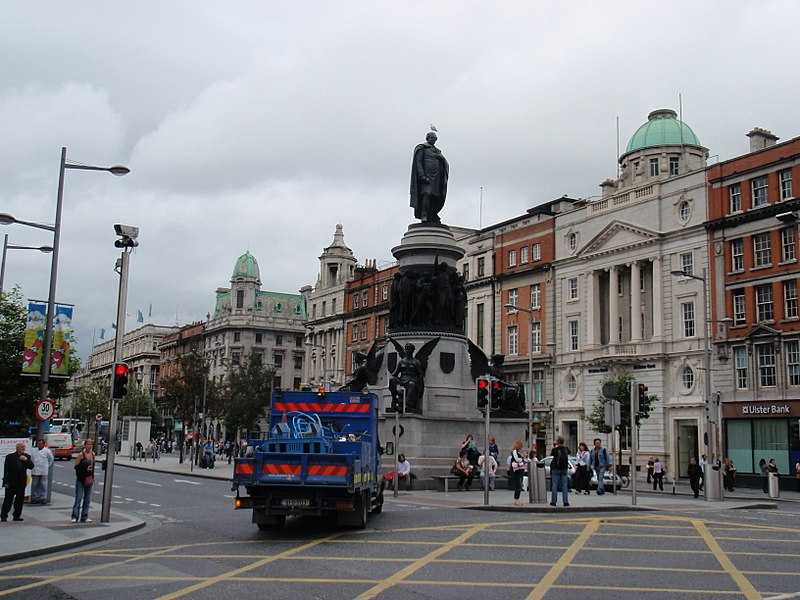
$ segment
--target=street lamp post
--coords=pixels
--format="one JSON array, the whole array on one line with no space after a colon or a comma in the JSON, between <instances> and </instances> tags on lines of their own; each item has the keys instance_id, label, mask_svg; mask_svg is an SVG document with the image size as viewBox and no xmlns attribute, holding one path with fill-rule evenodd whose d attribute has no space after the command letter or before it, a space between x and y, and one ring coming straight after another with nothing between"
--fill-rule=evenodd
<instances>
[{"instance_id":1,"label":"street lamp post","mask_svg":"<svg viewBox=\"0 0 800 600\"><path fill-rule=\"evenodd\" d=\"M134 457L136 457L136 445L138 442L138 435L139 401L139 397L142 391L141 387L143 378L143 374L141 370L137 370L135 377L137 381L137 391L135 405L134 437Z\"/></svg>"},{"instance_id":2,"label":"street lamp post","mask_svg":"<svg viewBox=\"0 0 800 600\"><path fill-rule=\"evenodd\" d=\"M720 449L716 447L716 425L712 419L711 370L710 326L711 318L708 294L708 277L707 270L704 266L702 277L684 270L674 270L669 273L674 276L691 278L702 282L704 313L704 357L705 383L704 390L706 410L706 432L708 444L711 449L711 461L706 464L703 476L705 483L709 483L713 476L715 480L713 485L704 485L704 496L706 501L715 501L720 500L722 487L719 479L721 474L719 453ZM713 469L715 463L717 468Z\"/></svg>"},{"instance_id":3,"label":"street lamp post","mask_svg":"<svg viewBox=\"0 0 800 600\"><path fill-rule=\"evenodd\" d=\"M52 257L44 337L41 353L40 392L40 400L47 399L49 392L49 387L53 333L58 262L61 232L61 220L65 171L69 169L82 170L105 171L121 177L131 171L126 167L118 165L109 167L100 167L67 162L67 148L62 146L56 206L55 221L52 226L17 219L10 215L4 213L0 215L0 224L8 224L17 223L53 232ZM48 421L39 421L37 428L37 439L43 437Z\"/></svg>"},{"instance_id":4,"label":"street lamp post","mask_svg":"<svg viewBox=\"0 0 800 600\"><path fill-rule=\"evenodd\" d=\"M53 251L52 246L39 246L37 247L11 244L8 243L8 234L5 234L2 256L2 264L0 267L0 293L4 292L4 284L7 250L11 249L20 250L37 250L43 253L49 253Z\"/></svg>"}]
</instances>

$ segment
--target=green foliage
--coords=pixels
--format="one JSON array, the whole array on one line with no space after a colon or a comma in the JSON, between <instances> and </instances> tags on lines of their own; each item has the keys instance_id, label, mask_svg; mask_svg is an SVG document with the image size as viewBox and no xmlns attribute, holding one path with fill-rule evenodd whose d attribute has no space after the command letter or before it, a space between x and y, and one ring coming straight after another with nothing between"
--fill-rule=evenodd
<instances>
[{"instance_id":1,"label":"green foliage","mask_svg":"<svg viewBox=\"0 0 800 600\"><path fill-rule=\"evenodd\" d=\"M620 410L621 422L618 426L618 430L624 431L632 425L631 412L631 383L633 379L631 375L626 373L617 377L609 376L602 381L598 395L597 401L593 406L591 412L585 416L585 420L589 423L593 430L602 433L611 433L611 427L605 423L605 405L614 400L620 402ZM637 427L645 420L649 418L653 403L659 401L658 397L648 393L648 399L643 411L635 415L635 423ZM614 383L619 391L614 398L602 396L602 386L607 383Z\"/></svg>"},{"instance_id":2,"label":"green foliage","mask_svg":"<svg viewBox=\"0 0 800 600\"><path fill-rule=\"evenodd\" d=\"M196 404L202 406L204 391L207 395L211 387L208 382L209 367L205 359L198 352L193 352L179 356L176 360L177 364L177 371L175 375L162 378L161 383L163 394L160 399L161 403L170 409L175 420L179 422L193 420Z\"/></svg>"},{"instance_id":3,"label":"green foliage","mask_svg":"<svg viewBox=\"0 0 800 600\"><path fill-rule=\"evenodd\" d=\"M118 411L119 417L130 416L150 417L153 425L160 425L161 421L161 415L152 398L150 393L136 385L129 385L127 394L124 399L119 402Z\"/></svg>"},{"instance_id":4,"label":"green foliage","mask_svg":"<svg viewBox=\"0 0 800 600\"><path fill-rule=\"evenodd\" d=\"M263 366L255 353L252 353L238 366L231 370L228 377L228 386L220 398L221 414L224 418L229 431L246 430L252 429L269 405L274 375L274 369Z\"/></svg>"},{"instance_id":5,"label":"green foliage","mask_svg":"<svg viewBox=\"0 0 800 600\"><path fill-rule=\"evenodd\" d=\"M15 287L12 291L0 293L0 422L21 421L23 426L33 424L35 404L39 397L39 382L37 378L21 375L22 359L27 312L27 308L22 298L19 288Z\"/></svg>"},{"instance_id":6,"label":"green foliage","mask_svg":"<svg viewBox=\"0 0 800 600\"><path fill-rule=\"evenodd\" d=\"M95 414L100 413L104 415L109 415L110 391L109 385L100 381L93 381L85 386L75 389L75 401L73 413L76 417L85 422L92 422Z\"/></svg>"}]
</instances>

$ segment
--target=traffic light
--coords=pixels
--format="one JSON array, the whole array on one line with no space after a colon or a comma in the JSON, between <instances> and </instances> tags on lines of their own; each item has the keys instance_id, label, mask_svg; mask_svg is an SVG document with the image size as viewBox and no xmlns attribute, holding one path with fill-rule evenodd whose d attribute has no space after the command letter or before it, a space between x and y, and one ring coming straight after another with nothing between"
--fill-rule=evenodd
<instances>
[{"instance_id":1,"label":"traffic light","mask_svg":"<svg viewBox=\"0 0 800 600\"><path fill-rule=\"evenodd\" d=\"M646 392L648 391L648 387L642 383L638 384L637 409L637 413L642 413L646 412L648 404L648 400Z\"/></svg>"},{"instance_id":2,"label":"traffic light","mask_svg":"<svg viewBox=\"0 0 800 600\"><path fill-rule=\"evenodd\" d=\"M488 398L490 383L489 377L478 377L476 382L477 384L477 408L480 410L484 410L488 404Z\"/></svg>"},{"instance_id":3,"label":"traffic light","mask_svg":"<svg viewBox=\"0 0 800 600\"><path fill-rule=\"evenodd\" d=\"M112 398L119 400L123 399L127 393L128 376L130 371L130 366L126 363L121 362L119 363L115 363L112 390Z\"/></svg>"},{"instance_id":4,"label":"traffic light","mask_svg":"<svg viewBox=\"0 0 800 600\"><path fill-rule=\"evenodd\" d=\"M402 387L398 387L396 390L396 397L394 394L392 397L392 407L393 411L400 414L404 414L405 404L405 394L406 390Z\"/></svg>"},{"instance_id":5,"label":"traffic light","mask_svg":"<svg viewBox=\"0 0 800 600\"><path fill-rule=\"evenodd\" d=\"M494 410L501 408L501 380L494 378L491 379L492 397L491 406Z\"/></svg>"}]
</instances>

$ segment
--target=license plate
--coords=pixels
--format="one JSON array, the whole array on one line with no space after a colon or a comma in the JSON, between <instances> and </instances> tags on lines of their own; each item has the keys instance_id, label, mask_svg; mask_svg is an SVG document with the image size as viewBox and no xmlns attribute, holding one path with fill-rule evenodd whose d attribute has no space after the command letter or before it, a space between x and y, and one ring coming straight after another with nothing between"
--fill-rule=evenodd
<instances>
[{"instance_id":1,"label":"license plate","mask_svg":"<svg viewBox=\"0 0 800 600\"><path fill-rule=\"evenodd\" d=\"M310 499L306 498L286 498L281 500L281 505L283 506L295 508L307 507L310 506Z\"/></svg>"}]
</instances>

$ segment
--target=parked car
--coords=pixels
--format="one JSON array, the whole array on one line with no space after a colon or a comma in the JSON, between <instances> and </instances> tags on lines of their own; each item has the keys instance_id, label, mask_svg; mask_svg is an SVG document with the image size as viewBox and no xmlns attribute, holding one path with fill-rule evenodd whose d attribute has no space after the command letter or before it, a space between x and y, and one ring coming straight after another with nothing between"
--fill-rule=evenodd
<instances>
[{"instance_id":1,"label":"parked car","mask_svg":"<svg viewBox=\"0 0 800 600\"><path fill-rule=\"evenodd\" d=\"M572 481L572 476L575 474L577 462L577 457L570 455L568 465L568 471L570 478L571 483ZM607 490L613 488L614 479L614 475L608 471L604 475L604 486ZM544 463L545 467L545 475L548 479L550 476L550 466L553 459L551 455L539 461ZM598 483L596 474L593 469L590 481L590 486L592 489L596 489ZM616 478L617 482L617 488L623 487L622 479L617 474Z\"/></svg>"}]
</instances>

